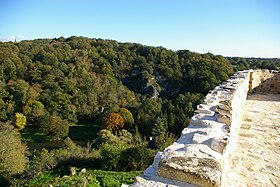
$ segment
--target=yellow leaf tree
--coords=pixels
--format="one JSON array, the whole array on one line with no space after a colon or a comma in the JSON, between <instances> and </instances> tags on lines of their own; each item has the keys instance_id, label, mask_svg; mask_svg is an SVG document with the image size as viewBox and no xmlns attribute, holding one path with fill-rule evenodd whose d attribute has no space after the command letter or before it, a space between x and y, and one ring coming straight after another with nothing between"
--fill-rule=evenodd
<instances>
[{"instance_id":1,"label":"yellow leaf tree","mask_svg":"<svg viewBox=\"0 0 280 187\"><path fill-rule=\"evenodd\" d=\"M20 130L24 129L24 128L26 124L26 117L21 113L17 113L15 114L16 120L15 124L18 129Z\"/></svg>"}]
</instances>

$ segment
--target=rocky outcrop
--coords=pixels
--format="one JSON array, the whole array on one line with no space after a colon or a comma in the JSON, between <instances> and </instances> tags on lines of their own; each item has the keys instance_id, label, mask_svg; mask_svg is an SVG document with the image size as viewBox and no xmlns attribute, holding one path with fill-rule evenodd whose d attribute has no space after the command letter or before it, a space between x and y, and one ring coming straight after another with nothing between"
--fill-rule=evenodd
<instances>
[{"instance_id":1,"label":"rocky outcrop","mask_svg":"<svg viewBox=\"0 0 280 187\"><path fill-rule=\"evenodd\" d=\"M217 87L206 96L203 104L198 105L195 115L191 118L189 126L183 130L180 138L162 152L158 152L152 165L144 171L143 176L136 178L136 182L131 186L149 186L162 186L162 184L171 184L174 186L224 186L224 179L230 165L229 158L232 153L236 143L237 136L241 123L241 118L248 91L251 93L258 90L261 85L265 82L271 81L279 81L279 72L275 71L261 70L248 70L238 72L232 76L229 80L223 83ZM277 90L279 85L277 82L277 86L271 87L271 91ZM267 88L262 85L264 91Z\"/></svg>"}]
</instances>

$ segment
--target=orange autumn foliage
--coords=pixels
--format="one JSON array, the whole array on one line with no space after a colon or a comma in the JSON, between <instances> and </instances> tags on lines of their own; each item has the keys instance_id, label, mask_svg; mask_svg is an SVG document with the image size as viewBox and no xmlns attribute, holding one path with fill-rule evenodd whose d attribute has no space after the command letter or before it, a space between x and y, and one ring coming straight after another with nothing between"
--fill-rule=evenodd
<instances>
[{"instance_id":1,"label":"orange autumn foliage","mask_svg":"<svg viewBox=\"0 0 280 187\"><path fill-rule=\"evenodd\" d=\"M115 131L122 129L124 125L124 121L123 117L120 114L116 113L112 113L110 114L105 118L104 122L104 126L105 128L110 130Z\"/></svg>"}]
</instances>

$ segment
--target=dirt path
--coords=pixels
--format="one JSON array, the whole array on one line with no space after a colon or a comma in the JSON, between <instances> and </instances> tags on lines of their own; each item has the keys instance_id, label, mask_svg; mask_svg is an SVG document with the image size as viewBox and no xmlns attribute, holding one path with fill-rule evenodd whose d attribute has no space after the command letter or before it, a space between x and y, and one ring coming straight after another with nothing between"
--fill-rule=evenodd
<instances>
[{"instance_id":1,"label":"dirt path","mask_svg":"<svg viewBox=\"0 0 280 187\"><path fill-rule=\"evenodd\" d=\"M231 166L227 176L226 186L248 186L252 187L261 186L280 186L280 95L262 95L258 94L249 96L246 102L245 111L243 115L242 123L236 149L233 153L231 159Z\"/></svg>"}]
</instances>

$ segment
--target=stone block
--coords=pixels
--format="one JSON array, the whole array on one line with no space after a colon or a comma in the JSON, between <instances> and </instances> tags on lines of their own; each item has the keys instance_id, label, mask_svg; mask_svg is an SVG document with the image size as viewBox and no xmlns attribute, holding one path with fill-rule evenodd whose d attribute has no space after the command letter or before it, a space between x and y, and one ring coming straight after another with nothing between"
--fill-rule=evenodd
<instances>
[{"instance_id":1,"label":"stone block","mask_svg":"<svg viewBox=\"0 0 280 187\"><path fill-rule=\"evenodd\" d=\"M196 133L194 134L192 139L193 143L198 143L199 144L209 139L209 136L208 136L204 134L198 133Z\"/></svg>"},{"instance_id":2,"label":"stone block","mask_svg":"<svg viewBox=\"0 0 280 187\"><path fill-rule=\"evenodd\" d=\"M183 156L179 157L172 157L165 160L162 160L159 164L158 172L157 173L158 175L166 178L192 184L199 186L209 187L213 187L220 186L221 177L222 171L220 163L214 159L209 157L204 158L194 157L186 157Z\"/></svg>"},{"instance_id":3,"label":"stone block","mask_svg":"<svg viewBox=\"0 0 280 187\"><path fill-rule=\"evenodd\" d=\"M231 111L231 106L227 104L223 104L223 103L219 105L218 105L215 110L216 111L217 110L230 111Z\"/></svg>"},{"instance_id":4,"label":"stone block","mask_svg":"<svg viewBox=\"0 0 280 187\"><path fill-rule=\"evenodd\" d=\"M216 115L216 120L219 122L224 123L228 125L231 125L231 115L226 114L224 115L219 113L217 114Z\"/></svg>"},{"instance_id":5,"label":"stone block","mask_svg":"<svg viewBox=\"0 0 280 187\"><path fill-rule=\"evenodd\" d=\"M227 143L227 139L219 138L213 138L211 139L210 148L211 148L216 151L222 154L223 154L224 148L226 147Z\"/></svg>"}]
</instances>

